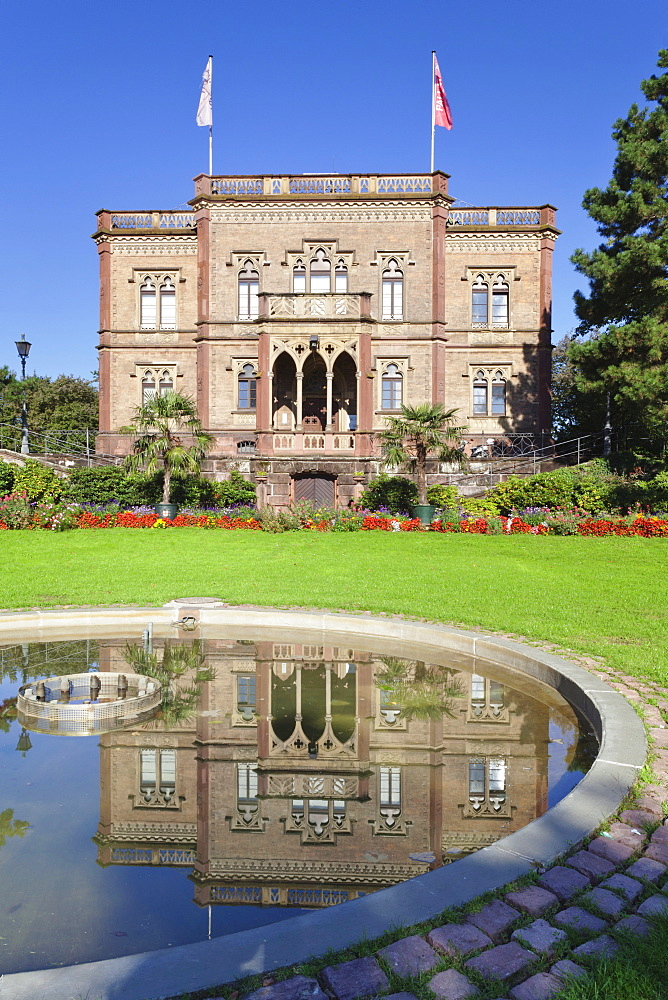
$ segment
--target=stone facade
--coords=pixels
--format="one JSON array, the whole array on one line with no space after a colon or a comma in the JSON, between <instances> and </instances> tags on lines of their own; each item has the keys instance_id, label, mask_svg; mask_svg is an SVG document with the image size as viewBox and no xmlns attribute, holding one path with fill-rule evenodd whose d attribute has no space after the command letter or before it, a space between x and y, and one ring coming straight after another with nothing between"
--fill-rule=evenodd
<instances>
[{"instance_id":1,"label":"stone facade","mask_svg":"<svg viewBox=\"0 0 668 1000\"><path fill-rule=\"evenodd\" d=\"M262 483L269 502L279 506L298 498L345 504L363 480L380 469L377 433L402 403L443 403L468 429L462 445L475 456L492 452L496 442L534 441L550 431L551 257L557 235L554 207L453 209L446 175L198 177L191 212L99 212L96 235L101 267L100 369L100 431L97 450L116 455L128 453L131 439L120 432L142 400L169 387L196 398L202 420L215 439L206 471L221 479L234 467Z\"/></svg>"}]
</instances>

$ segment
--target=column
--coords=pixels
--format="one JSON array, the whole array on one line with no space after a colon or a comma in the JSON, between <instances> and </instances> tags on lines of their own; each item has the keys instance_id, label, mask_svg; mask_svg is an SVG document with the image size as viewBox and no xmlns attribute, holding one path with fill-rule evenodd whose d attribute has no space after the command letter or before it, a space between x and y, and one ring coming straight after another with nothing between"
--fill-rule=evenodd
<instances>
[{"instance_id":1,"label":"column","mask_svg":"<svg viewBox=\"0 0 668 1000\"><path fill-rule=\"evenodd\" d=\"M296 372L296 423L295 430L300 433L302 429L303 411L303 372Z\"/></svg>"},{"instance_id":2,"label":"column","mask_svg":"<svg viewBox=\"0 0 668 1000\"><path fill-rule=\"evenodd\" d=\"M326 376L326 430L331 432L332 428L333 389L333 373L327 371Z\"/></svg>"}]
</instances>

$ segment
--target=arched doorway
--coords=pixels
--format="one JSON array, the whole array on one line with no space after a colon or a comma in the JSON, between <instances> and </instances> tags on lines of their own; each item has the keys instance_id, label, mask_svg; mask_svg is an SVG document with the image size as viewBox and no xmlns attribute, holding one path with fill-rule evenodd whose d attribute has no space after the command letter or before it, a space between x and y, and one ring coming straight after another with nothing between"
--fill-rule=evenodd
<instances>
[{"instance_id":1,"label":"arched doorway","mask_svg":"<svg viewBox=\"0 0 668 1000\"><path fill-rule=\"evenodd\" d=\"M348 353L344 352L336 358L333 368L333 375L332 422L334 431L342 432L353 431L357 429L357 389L356 366L354 361Z\"/></svg>"},{"instance_id":2,"label":"arched doorway","mask_svg":"<svg viewBox=\"0 0 668 1000\"><path fill-rule=\"evenodd\" d=\"M302 421L304 428L319 431L324 431L326 427L327 407L326 368L325 362L319 354L313 353L305 362L303 368L302 407Z\"/></svg>"},{"instance_id":3,"label":"arched doorway","mask_svg":"<svg viewBox=\"0 0 668 1000\"><path fill-rule=\"evenodd\" d=\"M306 472L295 475L293 479L293 494L294 502L305 501L312 503L317 506L336 507L336 480L334 476L313 472Z\"/></svg>"},{"instance_id":4,"label":"arched doorway","mask_svg":"<svg viewBox=\"0 0 668 1000\"><path fill-rule=\"evenodd\" d=\"M276 360L274 366L274 375L272 387L273 393L272 408L273 426L277 431L288 432L294 429L296 418L295 393L295 382L296 366L292 357L287 352L282 352Z\"/></svg>"}]
</instances>

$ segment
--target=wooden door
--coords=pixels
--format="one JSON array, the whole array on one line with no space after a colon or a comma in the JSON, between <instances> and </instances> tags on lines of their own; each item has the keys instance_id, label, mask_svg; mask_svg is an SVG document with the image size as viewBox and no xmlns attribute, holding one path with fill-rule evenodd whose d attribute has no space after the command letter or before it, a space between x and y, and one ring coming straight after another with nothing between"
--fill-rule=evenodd
<instances>
[{"instance_id":1,"label":"wooden door","mask_svg":"<svg viewBox=\"0 0 668 1000\"><path fill-rule=\"evenodd\" d=\"M308 501L318 506L335 507L335 479L330 476L318 474L305 474L294 477L294 501L298 502L303 500Z\"/></svg>"}]
</instances>

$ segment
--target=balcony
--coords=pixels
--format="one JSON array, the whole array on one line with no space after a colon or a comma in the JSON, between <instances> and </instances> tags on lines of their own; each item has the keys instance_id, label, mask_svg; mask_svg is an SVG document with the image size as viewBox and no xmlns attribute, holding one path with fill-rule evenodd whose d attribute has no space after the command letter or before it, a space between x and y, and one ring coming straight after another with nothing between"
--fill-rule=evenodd
<instances>
[{"instance_id":1,"label":"balcony","mask_svg":"<svg viewBox=\"0 0 668 1000\"><path fill-rule=\"evenodd\" d=\"M319 452L325 454L353 454L355 449L355 437L353 432L311 432L273 433L273 446L275 454L301 454L305 452Z\"/></svg>"},{"instance_id":2,"label":"balcony","mask_svg":"<svg viewBox=\"0 0 668 1000\"><path fill-rule=\"evenodd\" d=\"M339 174L320 174L253 176L218 176L200 175L195 178L196 196L215 196L227 198L261 198L302 197L365 198L428 197L435 194L447 195L448 175L438 172L432 174L406 174L386 175L364 174L355 175Z\"/></svg>"},{"instance_id":3,"label":"balcony","mask_svg":"<svg viewBox=\"0 0 668 1000\"><path fill-rule=\"evenodd\" d=\"M306 293L296 294L292 293L280 294L260 293L258 297L259 303L259 320L333 320L338 321L370 319L371 293L334 293L310 294Z\"/></svg>"}]
</instances>

